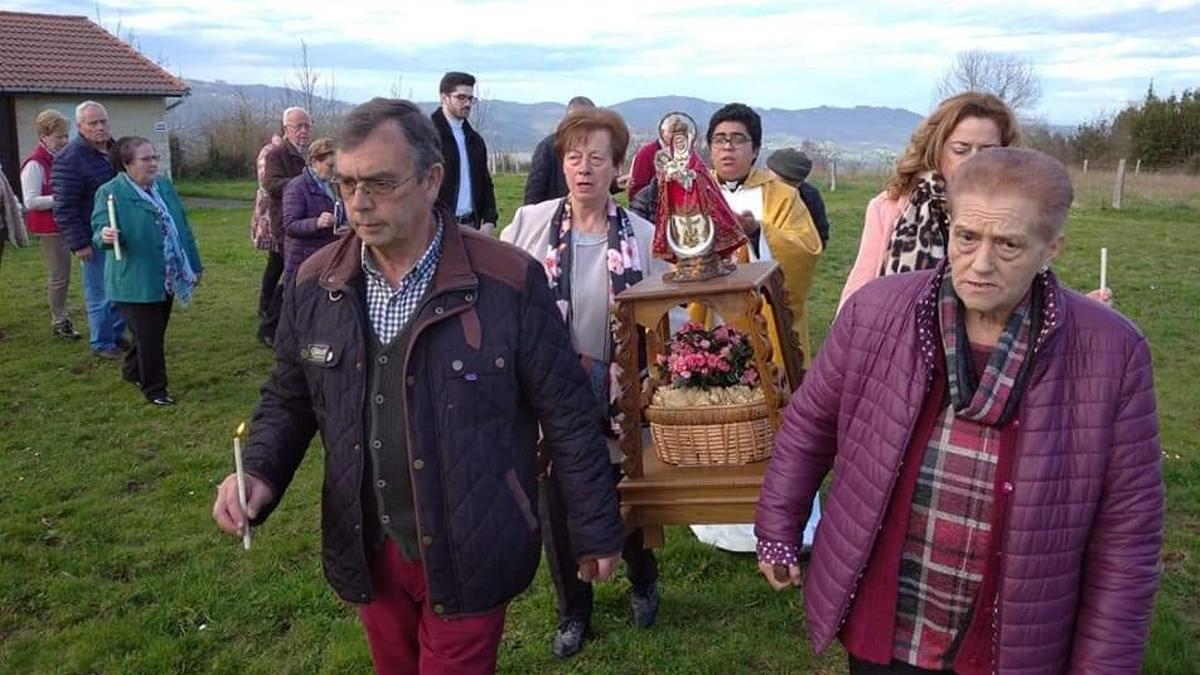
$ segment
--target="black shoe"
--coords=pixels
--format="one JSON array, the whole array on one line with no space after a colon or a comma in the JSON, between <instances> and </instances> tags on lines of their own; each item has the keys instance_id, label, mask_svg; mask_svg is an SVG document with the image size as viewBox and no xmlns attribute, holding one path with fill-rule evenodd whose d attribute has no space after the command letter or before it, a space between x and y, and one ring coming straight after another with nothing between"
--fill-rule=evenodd
<instances>
[{"instance_id":1,"label":"black shoe","mask_svg":"<svg viewBox=\"0 0 1200 675\"><path fill-rule=\"evenodd\" d=\"M656 619L660 598L656 583L651 583L647 588L639 590L632 590L630 597L630 603L635 624L642 628L647 628L654 624Z\"/></svg>"},{"instance_id":2,"label":"black shoe","mask_svg":"<svg viewBox=\"0 0 1200 675\"><path fill-rule=\"evenodd\" d=\"M93 356L110 360L119 360L123 358L123 354L119 349L115 348L101 349L93 349Z\"/></svg>"},{"instance_id":3,"label":"black shoe","mask_svg":"<svg viewBox=\"0 0 1200 675\"><path fill-rule=\"evenodd\" d=\"M52 335L55 337L72 340L77 340L82 337L80 333L75 330L70 320L68 319L52 327Z\"/></svg>"},{"instance_id":4,"label":"black shoe","mask_svg":"<svg viewBox=\"0 0 1200 675\"><path fill-rule=\"evenodd\" d=\"M552 653L559 658L568 658L581 651L587 632L587 627L581 620L569 619L560 624L556 633L552 639L551 646Z\"/></svg>"},{"instance_id":5,"label":"black shoe","mask_svg":"<svg viewBox=\"0 0 1200 675\"><path fill-rule=\"evenodd\" d=\"M165 394L147 399L153 405L163 407L175 405L175 401L169 394Z\"/></svg>"}]
</instances>

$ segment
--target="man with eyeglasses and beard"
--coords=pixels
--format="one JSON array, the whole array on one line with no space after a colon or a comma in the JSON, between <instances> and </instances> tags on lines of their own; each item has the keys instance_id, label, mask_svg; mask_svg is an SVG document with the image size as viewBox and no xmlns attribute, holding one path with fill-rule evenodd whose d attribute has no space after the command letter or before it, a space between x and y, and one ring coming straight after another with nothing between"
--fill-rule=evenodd
<instances>
[{"instance_id":1,"label":"man with eyeglasses and beard","mask_svg":"<svg viewBox=\"0 0 1200 675\"><path fill-rule=\"evenodd\" d=\"M476 102L474 91L476 80L472 74L451 71L444 74L439 86L441 106L430 115L439 135L445 168L445 175L438 198L448 207L459 224L490 234L494 229L498 217L493 182L488 169L486 145L483 138L469 123L468 118Z\"/></svg>"},{"instance_id":2,"label":"man with eyeglasses and beard","mask_svg":"<svg viewBox=\"0 0 1200 675\"><path fill-rule=\"evenodd\" d=\"M234 534L265 519L278 504L318 430L326 452L322 512L323 560L326 577L341 598L358 605L377 672L389 673L493 672L507 603L531 583L540 558L535 447L540 443L553 459L567 504L569 529L580 580L608 579L625 540L605 442L594 416L596 402L540 263L519 249L460 226L438 197L444 171L437 133L429 119L411 102L376 98L357 107L345 118L336 159L337 185L354 231L306 260L286 290L276 341L276 362L254 416L244 460L248 492L246 513L240 506L236 475L229 475L219 487L212 515L221 529Z\"/></svg>"}]
</instances>

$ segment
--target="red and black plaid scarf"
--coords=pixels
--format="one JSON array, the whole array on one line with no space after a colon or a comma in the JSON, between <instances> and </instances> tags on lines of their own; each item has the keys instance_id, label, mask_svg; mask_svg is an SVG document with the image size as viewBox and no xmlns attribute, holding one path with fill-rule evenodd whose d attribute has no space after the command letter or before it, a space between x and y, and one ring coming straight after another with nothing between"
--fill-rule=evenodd
<instances>
[{"instance_id":1,"label":"red and black plaid scarf","mask_svg":"<svg viewBox=\"0 0 1200 675\"><path fill-rule=\"evenodd\" d=\"M977 378L973 367L970 346L966 333L962 304L955 291L947 265L943 265L938 302L939 323L948 376L948 393L957 416L988 426L1003 427L1016 413L1034 358L1033 336L1041 336L1044 323L1043 311L1049 289L1054 286L1051 272L1047 271L1036 275L1030 290L1011 316L990 357L982 376Z\"/></svg>"}]
</instances>

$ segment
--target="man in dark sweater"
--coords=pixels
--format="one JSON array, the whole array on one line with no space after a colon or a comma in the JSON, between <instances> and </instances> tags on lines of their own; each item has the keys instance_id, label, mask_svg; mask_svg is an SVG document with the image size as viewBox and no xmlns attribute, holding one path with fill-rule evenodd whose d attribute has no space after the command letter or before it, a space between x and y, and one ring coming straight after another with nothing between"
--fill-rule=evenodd
<instances>
[{"instance_id":1,"label":"man in dark sweater","mask_svg":"<svg viewBox=\"0 0 1200 675\"><path fill-rule=\"evenodd\" d=\"M284 141L269 150L264 159L264 169L260 186L269 196L268 208L271 237L277 242L284 242L282 203L284 190L291 180L302 173L306 165L305 156L307 146L311 138L312 120L308 112L301 107L292 107L285 110L282 117ZM277 251L268 251L268 259L261 286L259 340L269 347L273 347L275 330L279 320L283 292L280 283L284 266L282 247Z\"/></svg>"}]
</instances>

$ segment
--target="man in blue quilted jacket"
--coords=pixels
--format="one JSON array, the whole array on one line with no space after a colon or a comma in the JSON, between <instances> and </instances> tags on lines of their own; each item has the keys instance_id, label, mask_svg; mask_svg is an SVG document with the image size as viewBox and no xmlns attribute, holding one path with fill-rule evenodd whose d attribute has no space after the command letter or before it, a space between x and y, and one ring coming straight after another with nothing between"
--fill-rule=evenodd
<instances>
[{"instance_id":1,"label":"man in blue quilted jacket","mask_svg":"<svg viewBox=\"0 0 1200 675\"><path fill-rule=\"evenodd\" d=\"M117 174L107 155L112 144L107 110L96 101L85 101L75 108L78 134L55 160L51 176L54 218L69 249L81 261L85 301L88 318L91 349L96 356L114 360L122 357L121 350L125 323L106 295L104 288L105 256L96 252L92 246L91 218L94 196L98 187L112 179Z\"/></svg>"},{"instance_id":2,"label":"man in blue quilted jacket","mask_svg":"<svg viewBox=\"0 0 1200 675\"><path fill-rule=\"evenodd\" d=\"M444 171L437 132L429 119L410 101L374 99L353 110L345 120L336 160L337 184L354 232L309 257L286 288L275 344L276 360L252 423L245 459L249 506L242 512L234 474L219 486L213 516L221 528L234 534L265 519L280 501L313 436L319 431L326 452L322 513L323 559L326 578L342 598L358 605L377 672L472 673L494 671L506 604L531 583L541 554L536 499L536 451L539 441L553 461L568 504L568 520L581 580L607 579L614 569L624 538L605 442L594 419L592 392L539 263L519 249L457 224L451 211L436 204Z\"/></svg>"}]
</instances>

